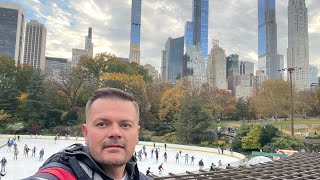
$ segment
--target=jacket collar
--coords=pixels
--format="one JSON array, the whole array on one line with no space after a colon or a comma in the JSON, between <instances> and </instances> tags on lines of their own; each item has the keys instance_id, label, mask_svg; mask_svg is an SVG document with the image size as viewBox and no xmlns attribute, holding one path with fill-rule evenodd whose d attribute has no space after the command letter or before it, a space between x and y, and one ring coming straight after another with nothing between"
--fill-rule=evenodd
<instances>
[{"instance_id":1,"label":"jacket collar","mask_svg":"<svg viewBox=\"0 0 320 180\"><path fill-rule=\"evenodd\" d=\"M77 159L81 161L94 171L98 172L104 179L108 179L107 178L111 179L104 171L101 165L95 161L93 159L90 154L88 145L87 147L81 144L74 144L63 150L66 152L65 153L74 155ZM130 179L138 179L139 175L138 166L137 168L137 163L134 157L132 155L132 157L128 163L127 163L125 168L127 172Z\"/></svg>"}]
</instances>

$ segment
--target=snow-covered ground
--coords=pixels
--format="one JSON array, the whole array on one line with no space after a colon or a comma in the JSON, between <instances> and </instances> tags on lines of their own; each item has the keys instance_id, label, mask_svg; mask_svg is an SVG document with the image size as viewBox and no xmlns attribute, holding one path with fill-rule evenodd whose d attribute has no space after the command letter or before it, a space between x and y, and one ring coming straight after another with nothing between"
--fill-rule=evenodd
<instances>
[{"instance_id":1,"label":"snow-covered ground","mask_svg":"<svg viewBox=\"0 0 320 180\"><path fill-rule=\"evenodd\" d=\"M141 172L145 173L148 167L150 167L152 172L156 175L160 176L158 170L158 166L163 163L164 170L161 175L168 175L169 172L176 174L183 173L187 171L195 171L199 170L198 163L199 159L203 159L205 169L209 168L212 162L218 165L218 161L221 160L224 168L228 163L232 166L238 166L240 162L245 156L241 154L233 152L232 154L228 151L224 150L224 155L220 155L217 149L192 146L179 145L175 144L167 144L167 150L168 158L167 162L164 162L163 154L165 153L164 144L160 143L155 143L156 147L160 147L159 160L157 163L155 157L151 158L151 150L153 147L153 142L140 142L136 147L136 151L141 150L144 144L148 155L146 160L143 155L142 161L138 161L138 167ZM0 148L0 159L5 156L8 162L6 168L8 173L0 180L18 180L33 175L48 157L62 149L74 143L84 143L84 138L79 137L77 142L75 138L71 136L69 140L65 140L65 137L62 137L54 144L54 137L50 136L40 136L20 135L20 141L17 141L18 149L19 151L18 160L13 160L13 146L9 153L7 146ZM37 150L36 153L36 157L31 157L31 151L29 153L29 157L25 157L23 154L23 148L26 143L30 149L31 149L35 146ZM182 157L188 152L189 158L194 155L195 159L194 165L185 164L185 157ZM8 137L13 138L13 135L0 135L0 146L6 143ZM44 161L39 161L39 152L43 147L45 151L44 157ZM179 158L180 162L176 164L175 159L176 153L181 150L183 156Z\"/></svg>"}]
</instances>

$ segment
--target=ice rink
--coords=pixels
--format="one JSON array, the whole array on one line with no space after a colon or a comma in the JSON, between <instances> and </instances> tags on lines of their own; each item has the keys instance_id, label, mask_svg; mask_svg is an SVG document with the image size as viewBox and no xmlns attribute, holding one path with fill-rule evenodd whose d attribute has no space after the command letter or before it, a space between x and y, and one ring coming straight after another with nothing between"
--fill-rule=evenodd
<instances>
[{"instance_id":1,"label":"ice rink","mask_svg":"<svg viewBox=\"0 0 320 180\"><path fill-rule=\"evenodd\" d=\"M167 144L167 149L168 159L165 163L163 155L165 151L163 143L154 143L160 148L159 161L156 163L155 156L151 159L151 150L153 147L153 142L140 142L136 147L136 152L142 149L142 145L146 145L147 159L145 159L143 155L142 161L138 161L138 167L141 172L145 173L148 167L150 167L152 172L157 176L163 176L168 175L169 172L176 174L183 173L187 171L195 171L199 170L198 163L200 159L203 159L204 165L204 169L208 169L213 161L218 166L218 160L222 160L222 169L228 164L232 166L238 166L241 160L245 158L245 156L236 152L231 153L225 150L223 155L219 154L217 149L173 144ZM70 145L76 143L84 143L83 138L78 138L77 142L75 138L71 136L69 140L65 140L65 137L62 137L54 144L54 137L46 136L38 136L22 135L20 137L20 141L16 141L19 152L18 160L13 160L13 146L10 153L7 146L0 148L0 158L5 157L8 162L6 168L8 173L0 180L16 180L24 178L34 174L46 159L53 154ZM31 150L29 152L29 157L25 157L23 153L23 148L26 143L30 149L32 149L35 145L36 149L36 157L31 157ZM6 144L8 137L13 138L13 136L1 135L0 138L0 146ZM44 161L39 161L39 151L44 147ZM176 163L175 157L176 153L181 150L182 152L182 157L179 157L179 163ZM158 173L158 166L163 163L164 170L161 175ZM189 157L189 164L185 164L185 159L184 155L188 153ZM190 159L191 155L195 157L194 165L190 164L191 160Z\"/></svg>"}]
</instances>

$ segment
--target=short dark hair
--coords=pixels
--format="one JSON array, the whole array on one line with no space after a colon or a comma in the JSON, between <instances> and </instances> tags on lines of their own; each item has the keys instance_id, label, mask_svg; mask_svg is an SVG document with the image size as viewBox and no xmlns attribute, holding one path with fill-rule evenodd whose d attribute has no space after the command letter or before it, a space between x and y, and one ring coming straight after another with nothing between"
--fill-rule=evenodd
<instances>
[{"instance_id":1,"label":"short dark hair","mask_svg":"<svg viewBox=\"0 0 320 180\"><path fill-rule=\"evenodd\" d=\"M117 99L129 101L133 103L136 110L138 122L139 120L139 107L135 100L134 99L133 95L127 92L123 91L119 89L113 88L101 88L99 89L93 93L93 94L89 99L86 105L86 123L88 118L88 117L92 103L96 100L99 99L109 98L110 99Z\"/></svg>"}]
</instances>

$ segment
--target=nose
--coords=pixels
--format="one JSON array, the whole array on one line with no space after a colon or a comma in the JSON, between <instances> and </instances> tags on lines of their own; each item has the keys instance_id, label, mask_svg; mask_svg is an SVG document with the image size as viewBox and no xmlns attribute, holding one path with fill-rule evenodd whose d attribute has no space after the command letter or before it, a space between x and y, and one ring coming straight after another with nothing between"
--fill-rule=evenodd
<instances>
[{"instance_id":1,"label":"nose","mask_svg":"<svg viewBox=\"0 0 320 180\"><path fill-rule=\"evenodd\" d=\"M120 126L118 125L113 125L109 130L108 128L109 134L109 138L112 139L121 139L122 137L122 131Z\"/></svg>"}]
</instances>

